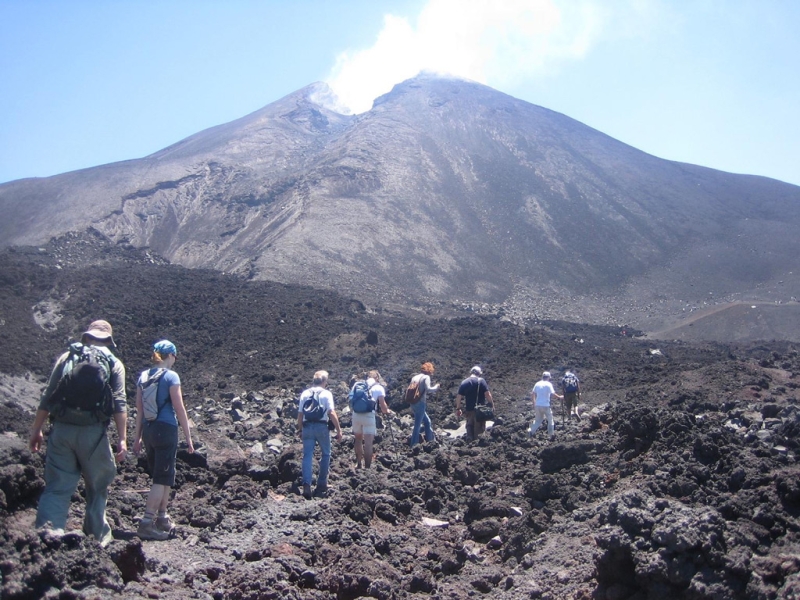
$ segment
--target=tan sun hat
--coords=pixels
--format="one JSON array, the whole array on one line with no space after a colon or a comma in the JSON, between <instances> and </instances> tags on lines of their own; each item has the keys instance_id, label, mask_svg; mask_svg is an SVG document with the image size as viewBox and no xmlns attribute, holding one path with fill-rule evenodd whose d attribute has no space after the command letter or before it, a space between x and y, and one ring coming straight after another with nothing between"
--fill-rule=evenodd
<instances>
[{"instance_id":1,"label":"tan sun hat","mask_svg":"<svg viewBox=\"0 0 800 600\"><path fill-rule=\"evenodd\" d=\"M82 342L86 336L99 340L106 341L113 347L117 347L113 339L113 332L110 323L104 320L96 320L90 324L87 330L82 335Z\"/></svg>"}]
</instances>

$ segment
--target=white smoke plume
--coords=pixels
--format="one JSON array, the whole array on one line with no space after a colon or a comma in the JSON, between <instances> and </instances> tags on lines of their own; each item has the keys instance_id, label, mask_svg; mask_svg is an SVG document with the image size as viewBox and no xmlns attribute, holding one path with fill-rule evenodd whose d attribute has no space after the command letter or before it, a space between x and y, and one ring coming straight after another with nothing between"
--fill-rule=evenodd
<instances>
[{"instance_id":1,"label":"white smoke plume","mask_svg":"<svg viewBox=\"0 0 800 600\"><path fill-rule=\"evenodd\" d=\"M401 17L385 15L383 28L371 48L341 53L327 81L340 103L330 107L344 113L360 113L370 109L375 98L391 90L393 85L425 71L469 79L499 88L514 84L515 80L548 74L548 70L558 68L563 62L582 58L596 41L607 18L606 11L598 0L430 0L413 22Z\"/></svg>"}]
</instances>

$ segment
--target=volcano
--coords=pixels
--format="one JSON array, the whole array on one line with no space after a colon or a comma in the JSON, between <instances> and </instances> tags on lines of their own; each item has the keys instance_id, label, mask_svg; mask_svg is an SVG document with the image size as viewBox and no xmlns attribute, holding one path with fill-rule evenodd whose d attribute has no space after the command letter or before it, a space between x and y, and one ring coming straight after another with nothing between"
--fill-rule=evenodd
<instances>
[{"instance_id":1,"label":"volcano","mask_svg":"<svg viewBox=\"0 0 800 600\"><path fill-rule=\"evenodd\" d=\"M366 113L348 117L325 108L326 85L313 84L236 121L204 131L147 157L41 179L18 180L0 186L0 237L5 245L42 244L56 235L92 227L116 243L149 249L175 264L239 274L247 278L299 284L340 291L373 304L455 303L475 309L484 304L547 318L602 324L630 324L646 330L666 330L700 311L742 301L792 305L800 293L796 261L800 248L795 232L800 225L800 187L760 177L736 175L650 156L563 115L469 81L422 75L397 85Z\"/></svg>"}]
</instances>

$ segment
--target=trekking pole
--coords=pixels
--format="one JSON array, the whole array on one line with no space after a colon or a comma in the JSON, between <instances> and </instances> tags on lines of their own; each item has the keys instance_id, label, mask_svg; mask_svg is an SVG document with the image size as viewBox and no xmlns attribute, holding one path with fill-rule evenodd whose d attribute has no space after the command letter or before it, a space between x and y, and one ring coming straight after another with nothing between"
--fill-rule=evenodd
<instances>
[{"instance_id":1,"label":"trekking pole","mask_svg":"<svg viewBox=\"0 0 800 600\"><path fill-rule=\"evenodd\" d=\"M387 414L387 423L391 438L393 445L395 440L393 433L393 429L392 427L390 414Z\"/></svg>"}]
</instances>

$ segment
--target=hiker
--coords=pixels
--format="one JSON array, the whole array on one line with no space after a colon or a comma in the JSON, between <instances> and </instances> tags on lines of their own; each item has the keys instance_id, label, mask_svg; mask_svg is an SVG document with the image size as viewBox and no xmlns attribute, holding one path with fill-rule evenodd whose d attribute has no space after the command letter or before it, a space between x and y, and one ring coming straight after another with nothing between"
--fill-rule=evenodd
<instances>
[{"instance_id":1,"label":"hiker","mask_svg":"<svg viewBox=\"0 0 800 600\"><path fill-rule=\"evenodd\" d=\"M44 474L45 488L39 500L35 528L49 526L61 532L66 528L71 498L81 477L84 478L86 501L83 530L105 546L113 539L106 515L108 487L116 474L116 461L123 461L127 453L126 428L127 420L124 364L109 350L116 347L112 335L112 327L107 321L98 320L91 323L81 337L81 342L70 345L70 349L58 358L40 400L30 434L29 445L31 452L39 452L43 441L43 427L48 418L52 424L48 437ZM108 424L113 417L118 437L118 452L114 455L107 435Z\"/></svg>"},{"instance_id":2,"label":"hiker","mask_svg":"<svg viewBox=\"0 0 800 600\"><path fill-rule=\"evenodd\" d=\"M462 417L461 402L465 400L465 410L463 414L466 420L466 440L473 440L485 432L486 422L482 420L476 420L476 406L487 403L493 407L493 399L487 383L482 376L482 369L478 366L473 366L470 371L470 376L462 381L459 387L456 398L455 413L457 417Z\"/></svg>"},{"instance_id":3,"label":"hiker","mask_svg":"<svg viewBox=\"0 0 800 600\"><path fill-rule=\"evenodd\" d=\"M143 444L146 450L148 470L152 477L153 482L147 497L144 515L140 520L137 532L138 537L144 540L163 540L168 538L174 526L167 512L171 489L175 485L178 441L178 424L183 431L189 454L194 452L188 418L182 395L180 376L172 369L177 359L177 347L166 339L153 344L151 360L152 366L142 372L137 383L136 396L136 414L133 452L138 455Z\"/></svg>"},{"instance_id":4,"label":"hiker","mask_svg":"<svg viewBox=\"0 0 800 600\"><path fill-rule=\"evenodd\" d=\"M436 438L431 425L431 421L426 411L427 394L430 392L435 392L439 389L439 385L432 386L430 376L433 375L435 369L433 363L427 362L421 366L421 373L414 375L411 380L412 384L416 383L420 391L419 401L411 405L414 416L414 424L410 442L411 448L418 443L421 431L424 427L426 441L432 441Z\"/></svg>"},{"instance_id":5,"label":"hiker","mask_svg":"<svg viewBox=\"0 0 800 600\"><path fill-rule=\"evenodd\" d=\"M533 437L545 418L547 419L548 427L548 435L551 440L554 439L554 422L550 404L551 398L562 399L564 398L556 393L551 381L551 375L549 371L545 371L542 376L541 380L537 382L532 390L531 395L534 399L535 419L530 428L529 433L529 437Z\"/></svg>"},{"instance_id":6,"label":"hiker","mask_svg":"<svg viewBox=\"0 0 800 600\"><path fill-rule=\"evenodd\" d=\"M327 495L328 488L327 484L331 457L331 443L328 422L332 423L335 429L337 442L342 440L342 432L331 392L326 389L328 380L328 372L322 370L315 373L313 379L313 385L302 393L298 404L297 433L302 437L303 447L302 476L303 495L307 500L312 497L311 485L312 479L313 457L315 446L319 444L321 452L317 482L313 495L323 497Z\"/></svg>"},{"instance_id":7,"label":"hiker","mask_svg":"<svg viewBox=\"0 0 800 600\"><path fill-rule=\"evenodd\" d=\"M580 381L576 375L568 369L560 381L560 385L563 394L566 413L571 417L574 415L578 421L582 420L578 411L578 402L581 396Z\"/></svg>"},{"instance_id":8,"label":"hiker","mask_svg":"<svg viewBox=\"0 0 800 600\"><path fill-rule=\"evenodd\" d=\"M370 468L372 463L374 438L377 431L376 420L376 408L380 408L382 415L393 414L388 408L385 401L385 390L380 374L377 370L373 370L368 373L364 373L361 379L355 382L351 390L350 395L352 414L352 430L355 440L356 469L362 468L362 459L364 468ZM365 393L366 399L361 398Z\"/></svg>"}]
</instances>

